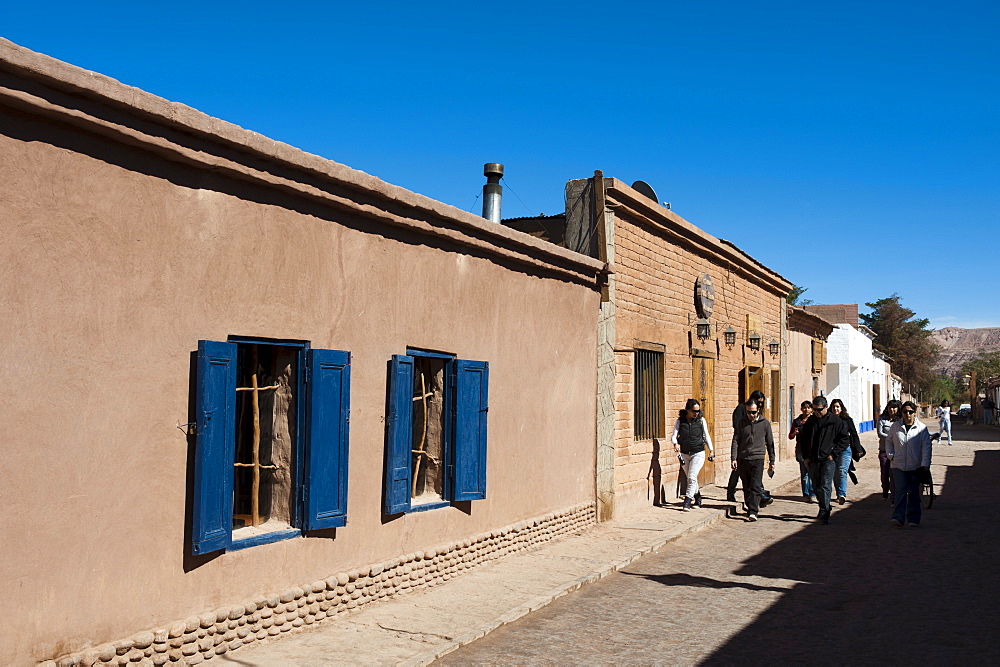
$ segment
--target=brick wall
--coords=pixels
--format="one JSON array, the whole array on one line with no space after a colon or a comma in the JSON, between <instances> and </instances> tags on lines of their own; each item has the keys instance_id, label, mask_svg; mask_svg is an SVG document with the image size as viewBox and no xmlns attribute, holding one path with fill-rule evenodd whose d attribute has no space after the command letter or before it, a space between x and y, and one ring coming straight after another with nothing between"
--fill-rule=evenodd
<instances>
[{"instance_id":1,"label":"brick wall","mask_svg":"<svg viewBox=\"0 0 1000 667\"><path fill-rule=\"evenodd\" d=\"M673 501L678 463L668 438L675 418L692 392L692 347L715 352L715 413L713 438L717 451L715 482L724 484L729 474L729 445L732 437L731 414L739 402L739 372L747 365L763 367L768 376L767 399L779 401L779 421L773 425L776 443L787 433L786 383L781 380L778 396L771 396L770 371L780 369L780 357L771 358L766 345L772 340L782 341L783 299L786 292L756 280L752 269L735 267L727 258L703 246L720 242L662 208L663 222L672 228L660 228L654 213L635 214L608 197L614 215L616 337L615 514L653 502L657 495L651 472L656 457L667 501ZM664 396L666 435L663 443L635 440L632 423L634 380L632 370L633 350L637 341L664 345ZM703 273L712 276L716 295L710 340L700 341L694 334L695 311L694 284ZM747 345L747 314L755 315L762 323L762 349L754 354ZM724 345L721 332L729 325L737 331L737 344L730 350ZM760 272L775 275L761 265Z\"/></svg>"}]
</instances>

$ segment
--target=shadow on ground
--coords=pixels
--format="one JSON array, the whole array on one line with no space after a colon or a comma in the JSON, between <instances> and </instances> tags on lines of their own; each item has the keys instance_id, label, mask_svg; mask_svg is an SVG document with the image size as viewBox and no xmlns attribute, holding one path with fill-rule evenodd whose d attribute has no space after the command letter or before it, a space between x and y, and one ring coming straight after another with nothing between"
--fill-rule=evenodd
<instances>
[{"instance_id":1,"label":"shadow on ground","mask_svg":"<svg viewBox=\"0 0 1000 667\"><path fill-rule=\"evenodd\" d=\"M948 469L932 510L925 511L921 527L912 530L889 527L887 503L877 493L834 513L834 520L828 527L813 523L747 560L734 574L802 581L705 659L702 664L810 663L814 664L883 663L945 664L992 661L1000 645L996 631L1000 620L1000 521L995 513L1000 501L1000 450L978 450L970 467L967 455L960 463L946 445L935 446L935 461ZM956 437L974 445L999 440L995 429L956 426ZM666 580L669 585L705 585ZM940 480L942 468L935 466L935 476Z\"/></svg>"}]
</instances>

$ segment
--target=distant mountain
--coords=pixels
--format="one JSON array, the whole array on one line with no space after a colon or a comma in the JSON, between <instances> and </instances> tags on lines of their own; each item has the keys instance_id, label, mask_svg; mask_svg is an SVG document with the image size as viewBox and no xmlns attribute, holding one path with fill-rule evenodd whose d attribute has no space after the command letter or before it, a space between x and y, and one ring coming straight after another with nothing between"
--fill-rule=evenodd
<instances>
[{"instance_id":1,"label":"distant mountain","mask_svg":"<svg viewBox=\"0 0 1000 667\"><path fill-rule=\"evenodd\" d=\"M964 363L978 356L985 351L1000 351L1000 328L987 328L965 329L954 327L947 327L935 331L931 338L941 346L941 354L935 366L935 371L939 372L943 371L949 375L953 375L958 372Z\"/></svg>"}]
</instances>

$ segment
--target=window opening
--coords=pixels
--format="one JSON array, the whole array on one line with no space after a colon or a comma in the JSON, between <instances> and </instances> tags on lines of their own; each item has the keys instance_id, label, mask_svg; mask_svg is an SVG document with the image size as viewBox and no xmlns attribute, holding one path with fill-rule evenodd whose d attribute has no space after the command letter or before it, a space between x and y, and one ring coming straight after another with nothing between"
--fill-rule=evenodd
<instances>
[{"instance_id":1,"label":"window opening","mask_svg":"<svg viewBox=\"0 0 1000 667\"><path fill-rule=\"evenodd\" d=\"M295 415L294 375L298 348L241 342L238 346L237 368L236 452L234 465L233 510L233 540L288 528L292 526L294 495L293 490Z\"/></svg>"},{"instance_id":2,"label":"window opening","mask_svg":"<svg viewBox=\"0 0 1000 667\"><path fill-rule=\"evenodd\" d=\"M635 431L634 436L636 440L645 440L664 436L663 375L663 353L638 348L635 352L635 384L634 407Z\"/></svg>"},{"instance_id":3,"label":"window opening","mask_svg":"<svg viewBox=\"0 0 1000 667\"><path fill-rule=\"evenodd\" d=\"M445 496L444 481L445 417L444 395L445 391L445 373L447 358L414 356L414 364L412 458L412 481L411 496L413 505L442 502Z\"/></svg>"}]
</instances>

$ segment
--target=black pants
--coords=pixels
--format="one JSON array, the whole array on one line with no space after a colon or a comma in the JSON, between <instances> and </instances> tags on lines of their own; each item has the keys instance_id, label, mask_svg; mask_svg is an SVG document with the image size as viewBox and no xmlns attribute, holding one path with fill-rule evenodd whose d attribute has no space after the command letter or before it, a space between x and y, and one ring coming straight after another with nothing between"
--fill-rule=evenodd
<instances>
[{"instance_id":1,"label":"black pants","mask_svg":"<svg viewBox=\"0 0 1000 667\"><path fill-rule=\"evenodd\" d=\"M739 469L735 470L732 470L727 488L727 497L735 497L736 490L740 479ZM767 490L763 490L762 497L769 498L770 494Z\"/></svg>"},{"instance_id":2,"label":"black pants","mask_svg":"<svg viewBox=\"0 0 1000 667\"><path fill-rule=\"evenodd\" d=\"M749 514L758 514L760 507L760 502L764 492L762 479L764 468L764 459L740 459L737 463L737 471L742 482L744 493L744 500Z\"/></svg>"}]
</instances>

